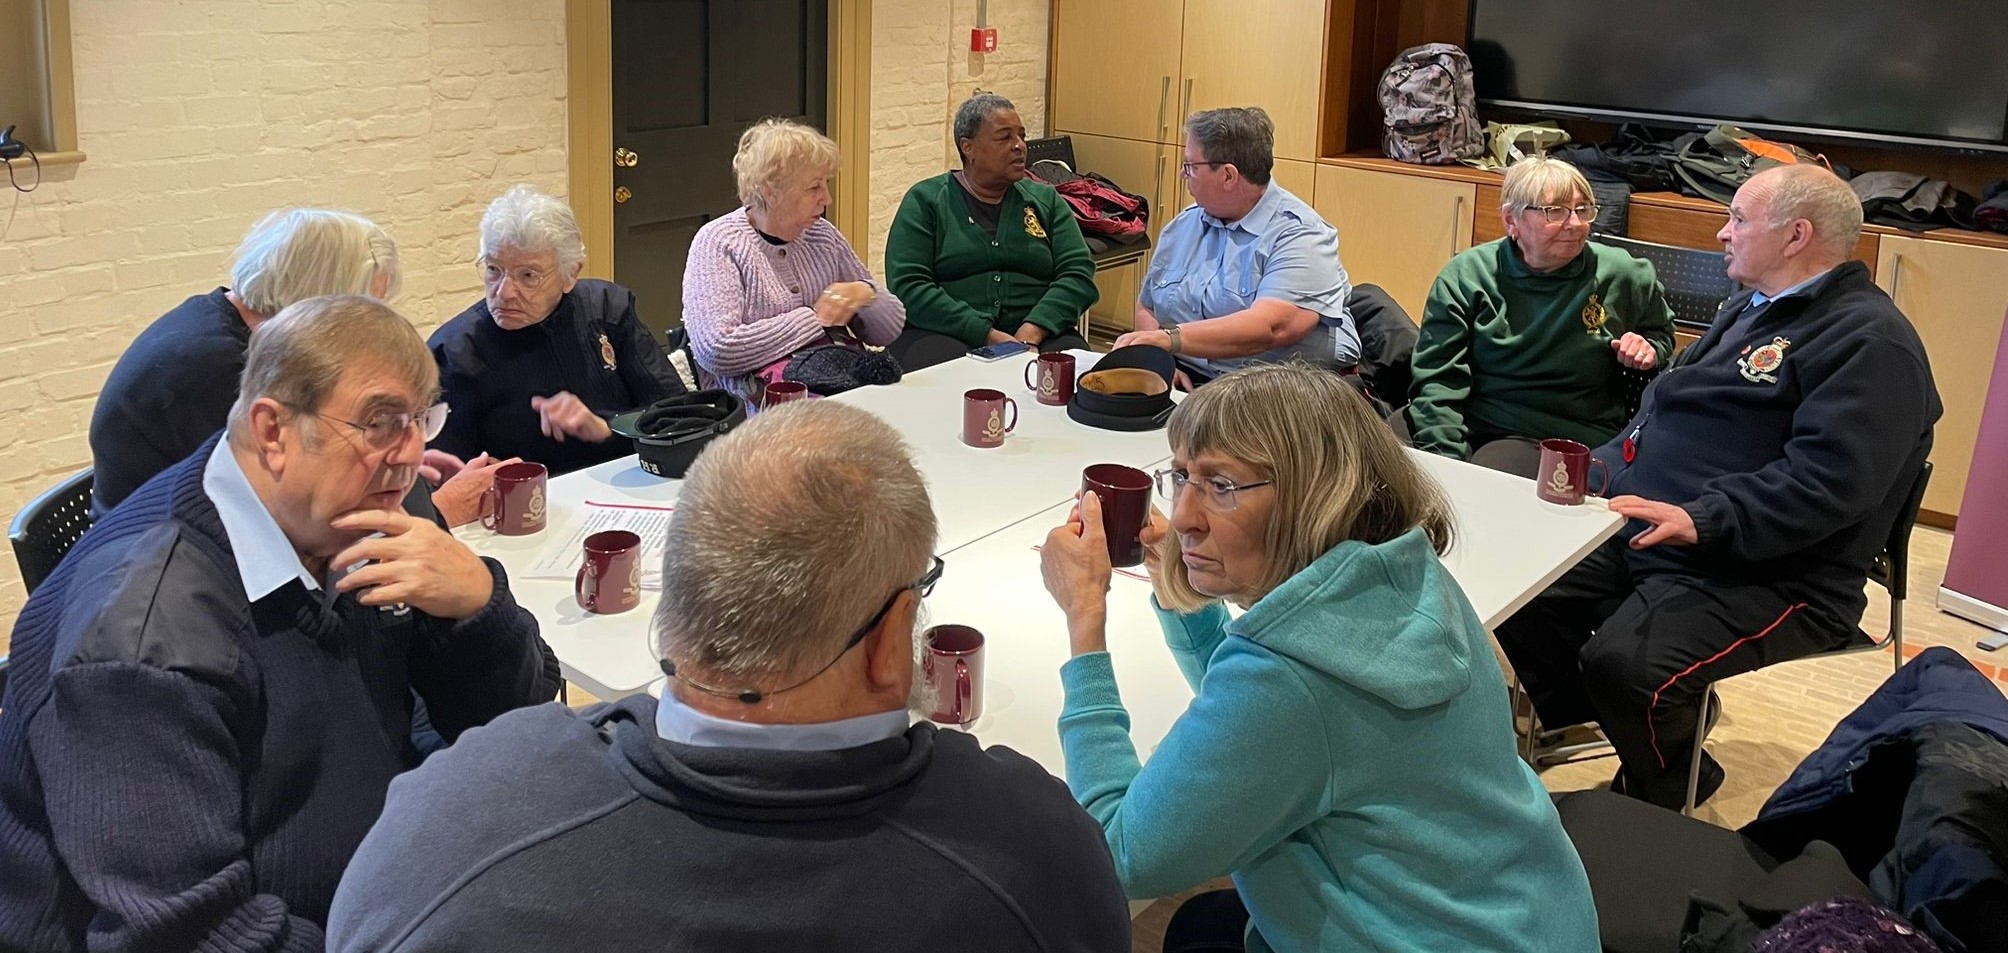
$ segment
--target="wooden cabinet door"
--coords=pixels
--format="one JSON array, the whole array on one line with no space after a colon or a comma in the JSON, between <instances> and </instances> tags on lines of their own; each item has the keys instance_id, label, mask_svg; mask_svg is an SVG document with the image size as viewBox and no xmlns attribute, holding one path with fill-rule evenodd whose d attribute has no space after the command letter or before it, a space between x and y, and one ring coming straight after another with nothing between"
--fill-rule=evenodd
<instances>
[{"instance_id":1,"label":"wooden cabinet door","mask_svg":"<svg viewBox=\"0 0 2008 953\"><path fill-rule=\"evenodd\" d=\"M1277 159L1272 170L1272 181L1307 204L1314 204L1316 169L1315 163L1295 160Z\"/></svg>"},{"instance_id":2,"label":"wooden cabinet door","mask_svg":"<svg viewBox=\"0 0 2008 953\"><path fill-rule=\"evenodd\" d=\"M1184 0L1060 0L1054 6L1051 94L1051 125L1054 133L1091 134L1155 142L1176 141L1181 118L1176 112L1179 91L1180 35Z\"/></svg>"},{"instance_id":3,"label":"wooden cabinet door","mask_svg":"<svg viewBox=\"0 0 2008 953\"><path fill-rule=\"evenodd\" d=\"M1267 0L1255 5L1243 0L1187 0L1184 7L1183 54L1180 64L1182 87L1175 91L1181 107L1170 142L1182 139L1177 130L1186 113L1226 106L1261 106L1275 123L1275 155L1284 158L1310 161L1317 157L1318 120L1325 38L1326 0Z\"/></svg>"},{"instance_id":4,"label":"wooden cabinet door","mask_svg":"<svg viewBox=\"0 0 2008 953\"><path fill-rule=\"evenodd\" d=\"M1932 240L1885 235L1880 238L1877 280L1916 328L1925 346L1944 412L1935 429L1932 456L1934 471L1922 508L1948 516L1956 516L1962 500L2008 304L2008 251Z\"/></svg>"},{"instance_id":5,"label":"wooden cabinet door","mask_svg":"<svg viewBox=\"0 0 2008 953\"><path fill-rule=\"evenodd\" d=\"M1317 169L1314 207L1338 230L1340 257L1353 284L1378 284L1420 323L1426 296L1437 274L1453 255L1469 247L1477 188L1475 184L1321 164Z\"/></svg>"},{"instance_id":6,"label":"wooden cabinet door","mask_svg":"<svg viewBox=\"0 0 2008 953\"><path fill-rule=\"evenodd\" d=\"M1074 134L1072 138L1078 169L1103 174L1125 190L1144 196L1150 203L1149 239L1155 244L1160 230L1188 201L1178 180L1178 151L1164 144L1101 136ZM1132 329L1138 285L1149 262L1148 255L1142 261L1098 274L1096 281L1102 297L1088 312L1096 331Z\"/></svg>"}]
</instances>

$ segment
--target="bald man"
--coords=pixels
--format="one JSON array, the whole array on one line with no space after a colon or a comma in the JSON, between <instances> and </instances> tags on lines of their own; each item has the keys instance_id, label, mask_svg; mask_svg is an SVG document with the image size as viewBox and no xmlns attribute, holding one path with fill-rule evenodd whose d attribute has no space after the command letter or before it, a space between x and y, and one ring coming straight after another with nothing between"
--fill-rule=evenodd
<instances>
[{"instance_id":1,"label":"bald man","mask_svg":"<svg viewBox=\"0 0 2008 953\"><path fill-rule=\"evenodd\" d=\"M1596 720L1623 762L1612 788L1673 808L1683 804L1699 706L1710 682L1866 638L1859 628L1867 569L1881 550L1932 444L1932 427L1943 411L1923 347L1910 323L1851 253L1863 223L1860 202L1844 182L1818 166L1796 165L1762 171L1739 188L1718 238L1726 249L1729 274L1747 288L1727 301L1702 339L1676 358L1651 386L1637 415L1595 455L1610 466L1610 509L1630 519L1627 526L1496 631L1546 727ZM1719 788L1725 773L1705 755L1696 803Z\"/></svg>"}]
</instances>

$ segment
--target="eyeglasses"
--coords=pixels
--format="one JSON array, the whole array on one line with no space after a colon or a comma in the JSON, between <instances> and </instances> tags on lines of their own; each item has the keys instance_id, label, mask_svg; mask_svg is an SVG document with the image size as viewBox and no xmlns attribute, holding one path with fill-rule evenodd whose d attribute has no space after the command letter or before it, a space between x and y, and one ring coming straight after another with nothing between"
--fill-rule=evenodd
<instances>
[{"instance_id":1,"label":"eyeglasses","mask_svg":"<svg viewBox=\"0 0 2008 953\"><path fill-rule=\"evenodd\" d=\"M1169 503L1176 504L1181 490L1191 484L1200 490L1200 502L1205 508L1218 512L1232 511L1238 507L1238 492L1274 484L1270 479L1241 484L1217 476L1195 481L1183 470L1165 469L1153 472L1153 480L1159 495Z\"/></svg>"},{"instance_id":2,"label":"eyeglasses","mask_svg":"<svg viewBox=\"0 0 2008 953\"><path fill-rule=\"evenodd\" d=\"M292 409L312 414L330 421L344 424L363 434L366 442L375 449L381 450L393 448L413 426L420 426L424 441L429 442L437 437L442 429L451 408L442 401L418 412L383 412L372 415L367 421L357 422L288 404Z\"/></svg>"},{"instance_id":3,"label":"eyeglasses","mask_svg":"<svg viewBox=\"0 0 2008 953\"><path fill-rule=\"evenodd\" d=\"M1194 175L1194 168L1198 166L1204 166L1215 169L1228 163L1224 161L1203 161L1199 162L1181 161L1180 166L1181 177L1190 178Z\"/></svg>"},{"instance_id":4,"label":"eyeglasses","mask_svg":"<svg viewBox=\"0 0 2008 953\"><path fill-rule=\"evenodd\" d=\"M757 704L765 698L796 689L822 676L879 624L895 603L900 594L909 590L916 591L920 598L926 598L944 573L945 563L939 556L933 556L928 570L912 584L895 591L875 614L847 640L842 649L812 675L786 687L769 691L754 689L732 692L701 684L681 676L680 681L692 689L715 696L734 698L746 704ZM658 663L665 676L679 679L675 663L665 658Z\"/></svg>"},{"instance_id":5,"label":"eyeglasses","mask_svg":"<svg viewBox=\"0 0 2008 953\"><path fill-rule=\"evenodd\" d=\"M484 283L490 286L499 285L505 277L514 282L519 289L527 291L539 289L551 276L552 272L546 272L525 266L512 269L504 269L492 263L483 262Z\"/></svg>"},{"instance_id":6,"label":"eyeglasses","mask_svg":"<svg viewBox=\"0 0 2008 953\"><path fill-rule=\"evenodd\" d=\"M1543 206L1529 206L1528 210L1541 212L1547 224L1560 225L1567 221L1568 217L1572 214L1584 224L1595 223L1601 207L1593 203L1574 207L1553 205Z\"/></svg>"}]
</instances>

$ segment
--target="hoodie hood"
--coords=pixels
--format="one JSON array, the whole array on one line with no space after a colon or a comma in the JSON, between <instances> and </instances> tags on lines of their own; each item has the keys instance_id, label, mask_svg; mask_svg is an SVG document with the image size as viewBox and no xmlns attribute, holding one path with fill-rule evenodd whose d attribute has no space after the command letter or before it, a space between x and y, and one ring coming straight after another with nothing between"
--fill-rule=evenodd
<instances>
[{"instance_id":1,"label":"hoodie hood","mask_svg":"<svg viewBox=\"0 0 2008 953\"><path fill-rule=\"evenodd\" d=\"M1397 708L1412 710L1445 703L1470 687L1473 646L1465 634L1478 626L1456 583L1441 564L1423 530L1416 529L1378 546L1353 540L1340 543L1228 624L1227 633L1248 640L1377 696Z\"/></svg>"}]
</instances>

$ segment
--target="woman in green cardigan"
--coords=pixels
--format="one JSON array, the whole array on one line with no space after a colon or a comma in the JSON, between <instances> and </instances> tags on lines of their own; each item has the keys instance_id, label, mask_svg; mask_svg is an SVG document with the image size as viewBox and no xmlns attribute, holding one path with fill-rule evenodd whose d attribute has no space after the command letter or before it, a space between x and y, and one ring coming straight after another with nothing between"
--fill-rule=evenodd
<instances>
[{"instance_id":1,"label":"woman in green cardigan","mask_svg":"<svg viewBox=\"0 0 2008 953\"><path fill-rule=\"evenodd\" d=\"M889 231L885 258L889 287L907 306L907 328L890 348L908 370L940 363L987 344L1018 340L1043 351L1088 347L1076 329L1081 315L1098 299L1091 254L1069 207L1053 188L1026 176L1026 132L1011 101L981 92L958 107L953 128L964 168L917 182L907 193Z\"/></svg>"}]
</instances>

